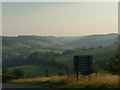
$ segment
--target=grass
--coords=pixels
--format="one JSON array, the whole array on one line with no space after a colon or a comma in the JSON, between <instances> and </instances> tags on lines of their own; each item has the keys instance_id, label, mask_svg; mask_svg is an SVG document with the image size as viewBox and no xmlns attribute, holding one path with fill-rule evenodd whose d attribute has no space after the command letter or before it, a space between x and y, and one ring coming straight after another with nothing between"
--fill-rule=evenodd
<instances>
[{"instance_id":1,"label":"grass","mask_svg":"<svg viewBox=\"0 0 120 90\"><path fill-rule=\"evenodd\" d=\"M18 68L20 68L24 71L25 75L25 77L29 77L30 78L40 76L44 76L46 72L44 71L48 70L50 74L54 74L54 75L58 73L59 69L55 68L54 67L54 66L49 67L51 66L39 65L23 65L21 66L20 66L9 68L10 71L12 71Z\"/></svg>"},{"instance_id":2,"label":"grass","mask_svg":"<svg viewBox=\"0 0 120 90\"><path fill-rule=\"evenodd\" d=\"M88 77L89 76L79 76L79 82L77 85L76 79L74 75L57 76L43 77L34 78L24 79L16 79L9 81L12 83L21 83L30 84L34 84L41 85L54 88L117 88L118 82L118 76L107 74L103 75L92 75L90 79L90 81Z\"/></svg>"},{"instance_id":3,"label":"grass","mask_svg":"<svg viewBox=\"0 0 120 90\"><path fill-rule=\"evenodd\" d=\"M115 56L117 52L117 45L113 44L115 45L105 46L100 48L96 48L83 51L82 51L75 53L70 54L61 56L62 57L58 57L57 60L62 62L68 65L73 66L73 56L75 55L88 54L93 55L93 60L96 61L109 60L110 58Z\"/></svg>"},{"instance_id":4,"label":"grass","mask_svg":"<svg viewBox=\"0 0 120 90\"><path fill-rule=\"evenodd\" d=\"M31 40L27 40L30 42L36 45L39 45L43 47L52 47L56 45L53 43L43 41Z\"/></svg>"}]
</instances>

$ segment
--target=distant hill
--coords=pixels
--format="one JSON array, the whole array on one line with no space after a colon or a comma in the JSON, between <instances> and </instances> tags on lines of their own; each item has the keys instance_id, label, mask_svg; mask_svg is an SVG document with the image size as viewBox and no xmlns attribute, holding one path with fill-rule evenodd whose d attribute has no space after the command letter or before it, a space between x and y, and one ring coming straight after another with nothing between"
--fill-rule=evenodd
<instances>
[{"instance_id":1,"label":"distant hill","mask_svg":"<svg viewBox=\"0 0 120 90\"><path fill-rule=\"evenodd\" d=\"M114 33L112 34L108 34L94 35L80 36L66 37L68 36L64 37L46 36L33 36L35 35L27 36L28 35L21 36L21 35L16 37L4 36L2 38L2 44L6 46L11 46L15 43L21 43L23 46L23 44L27 46L27 45L32 47L33 46L37 46L45 48L46 46L46 48L49 47L57 47L61 45L65 46L68 45L68 47L71 46L78 47L82 47L84 45L89 47L92 46L103 45L107 45L112 43L116 41L117 41L118 36L119 35Z\"/></svg>"},{"instance_id":2,"label":"distant hill","mask_svg":"<svg viewBox=\"0 0 120 90\"><path fill-rule=\"evenodd\" d=\"M93 60L94 64L96 64L105 69L106 67L105 62L109 60L110 60L110 58L115 56L117 52L117 46L118 34L116 34L112 33L114 34L110 34L92 35L83 36L69 37L64 37L46 36L33 36L35 35L27 36L28 35L14 37L4 36L2 36L2 48L1 47L0 50L2 49L2 57L4 63L2 63L6 65L8 64L10 70L13 70L17 68L22 68L25 72L26 77L32 77L41 76L45 74L45 70L49 70L52 74L56 74L60 70L67 65L71 67L70 69L74 68L73 67L73 56L75 55L79 55L86 54L93 55ZM36 64L28 63L24 63L24 59L28 57L31 53L32 53L36 51L41 52L51 51L57 53L59 53L58 56L54 57L56 61L56 64L54 65L50 60L51 64L50 63L46 61L47 64L40 62L42 63ZM67 54L63 53L68 50L70 50L69 49L74 51L72 52L68 52ZM57 69L56 66L55 66L59 61L61 64L60 63ZM27 62L31 62L29 58ZM12 65L14 66L10 66L10 64ZM35 62L34 60L31 61ZM40 61L39 59L38 62ZM16 64L17 62L17 66ZM12 63L13 62L15 63Z\"/></svg>"},{"instance_id":3,"label":"distant hill","mask_svg":"<svg viewBox=\"0 0 120 90\"><path fill-rule=\"evenodd\" d=\"M72 71L73 69L73 64L74 66L73 60L73 56L76 55L81 55L85 54L89 55L93 55L93 62L94 66L95 64L99 66L104 69L106 69L106 63L105 65L106 61L112 60L111 59L113 56L114 58L117 53L117 44L110 44L112 45L102 47L94 48L81 51L69 54L56 57L56 60L59 62L64 63L64 64L69 66ZM41 64L32 64L34 65L30 64L26 64L28 65L23 65L10 68L8 69L11 71L17 68L21 68L25 73L25 77L30 77L43 76L45 75L45 71L47 70L53 75L54 73L54 75L58 73L62 68L62 67L57 68L56 66L52 65L52 66L48 64L49 65Z\"/></svg>"},{"instance_id":4,"label":"distant hill","mask_svg":"<svg viewBox=\"0 0 120 90\"><path fill-rule=\"evenodd\" d=\"M62 61L61 62L66 64L70 66L71 67L73 67L73 56L76 55L84 55L82 54L88 55L92 55L93 56L93 60L94 64L96 64L100 66L101 67L105 68L107 66L104 66L106 61L109 61L111 58L116 56L118 48L116 47L118 47L117 44L112 44L107 46L95 48L86 50L81 51L83 50L79 51L81 52L72 53L67 55L63 55L63 56L57 58L58 61Z\"/></svg>"},{"instance_id":5,"label":"distant hill","mask_svg":"<svg viewBox=\"0 0 120 90\"><path fill-rule=\"evenodd\" d=\"M104 46L109 45L113 43L117 42L118 34L112 33L114 34L94 35L83 36L69 37L62 37L46 36L33 36L35 35L28 36L26 35L22 36L22 35L15 37L6 36L2 36L2 43L3 55L7 56L5 57L12 56L10 57L14 56L18 56L22 55L23 57L23 55L27 56L29 53L37 50L40 51L46 51L53 50L51 51L61 52L67 49L73 49L78 47L82 47L81 48L85 46L87 48L93 47L97 47L101 45Z\"/></svg>"},{"instance_id":6,"label":"distant hill","mask_svg":"<svg viewBox=\"0 0 120 90\"><path fill-rule=\"evenodd\" d=\"M84 46L88 48L89 47L97 47L101 45L104 46L109 45L114 42L117 42L118 38L118 35L116 34L107 34L103 35L93 35L85 36L81 38L77 38L77 39L69 43L67 43L64 45L74 48L79 47L83 47Z\"/></svg>"},{"instance_id":7,"label":"distant hill","mask_svg":"<svg viewBox=\"0 0 120 90\"><path fill-rule=\"evenodd\" d=\"M50 75L54 75L58 73L60 69L61 71L61 69L56 68L53 66L49 67L51 66L39 65L21 65L23 66L12 67L14 68L9 68L10 71L12 71L18 68L21 68L25 73L25 77L28 77L26 78L30 77L31 79L31 77L44 76L46 72L47 69Z\"/></svg>"},{"instance_id":8,"label":"distant hill","mask_svg":"<svg viewBox=\"0 0 120 90\"><path fill-rule=\"evenodd\" d=\"M45 36L19 36L15 37L3 36L2 39L2 44L3 54L9 54L9 56L18 56L22 54L23 53L25 55L27 55L28 52L32 52L37 50L40 51L46 51L51 50L55 51L60 52L64 50L64 48L61 48L58 46L63 45L64 45L65 42L68 42L76 39L78 37L61 37Z\"/></svg>"}]
</instances>

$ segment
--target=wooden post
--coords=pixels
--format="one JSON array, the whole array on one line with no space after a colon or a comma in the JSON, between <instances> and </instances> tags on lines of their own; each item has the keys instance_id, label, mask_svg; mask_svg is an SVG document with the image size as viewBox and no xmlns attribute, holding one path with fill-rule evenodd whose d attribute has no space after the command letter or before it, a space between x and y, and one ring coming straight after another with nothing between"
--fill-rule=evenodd
<instances>
[{"instance_id":1,"label":"wooden post","mask_svg":"<svg viewBox=\"0 0 120 90\"><path fill-rule=\"evenodd\" d=\"M77 76L77 86L79 83L79 72L78 71L76 72Z\"/></svg>"},{"instance_id":2,"label":"wooden post","mask_svg":"<svg viewBox=\"0 0 120 90\"><path fill-rule=\"evenodd\" d=\"M77 76L76 75L77 81L77 86L79 82L79 74L78 76L79 72L79 68L78 65L79 67L78 63L78 59L76 59L77 63L77 68L76 72Z\"/></svg>"},{"instance_id":3,"label":"wooden post","mask_svg":"<svg viewBox=\"0 0 120 90\"><path fill-rule=\"evenodd\" d=\"M90 61L88 59L88 75L90 81L90 66L89 65ZM90 58L89 55L88 58Z\"/></svg>"},{"instance_id":4,"label":"wooden post","mask_svg":"<svg viewBox=\"0 0 120 90\"><path fill-rule=\"evenodd\" d=\"M77 84L78 86L79 80L79 69L78 65L79 67L78 62L78 57L76 56L74 56L74 69L76 73L76 78Z\"/></svg>"}]
</instances>

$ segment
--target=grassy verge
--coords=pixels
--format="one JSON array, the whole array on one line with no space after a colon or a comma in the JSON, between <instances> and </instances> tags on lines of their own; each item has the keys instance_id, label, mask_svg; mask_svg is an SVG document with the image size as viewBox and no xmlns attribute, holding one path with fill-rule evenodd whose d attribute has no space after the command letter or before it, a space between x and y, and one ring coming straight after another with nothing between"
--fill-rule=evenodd
<instances>
[{"instance_id":1,"label":"grassy verge","mask_svg":"<svg viewBox=\"0 0 120 90\"><path fill-rule=\"evenodd\" d=\"M79 83L77 84L75 76L71 75L67 76L58 76L42 77L35 78L25 79L16 79L9 81L12 83L19 83L39 85L50 87L55 88L117 88L118 82L118 76L115 76L107 74L108 75L92 75L89 81L89 78L86 76L79 76Z\"/></svg>"}]
</instances>

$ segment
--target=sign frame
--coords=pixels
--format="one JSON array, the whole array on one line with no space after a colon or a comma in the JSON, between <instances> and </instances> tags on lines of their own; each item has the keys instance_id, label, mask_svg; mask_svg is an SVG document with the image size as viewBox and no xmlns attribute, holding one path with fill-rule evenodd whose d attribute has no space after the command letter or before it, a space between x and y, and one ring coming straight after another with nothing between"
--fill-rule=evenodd
<instances>
[{"instance_id":1,"label":"sign frame","mask_svg":"<svg viewBox=\"0 0 120 90\"><path fill-rule=\"evenodd\" d=\"M78 84L78 80L79 74L78 76L79 72L87 71L89 76L89 80L90 80L90 76L92 69L92 65L93 65L92 61L93 57L92 55L76 55L72 58L74 58L74 70L76 73L77 82ZM84 66L84 67L83 68L83 66Z\"/></svg>"}]
</instances>

